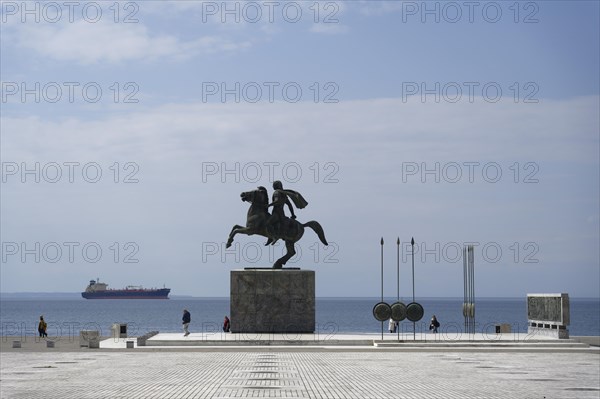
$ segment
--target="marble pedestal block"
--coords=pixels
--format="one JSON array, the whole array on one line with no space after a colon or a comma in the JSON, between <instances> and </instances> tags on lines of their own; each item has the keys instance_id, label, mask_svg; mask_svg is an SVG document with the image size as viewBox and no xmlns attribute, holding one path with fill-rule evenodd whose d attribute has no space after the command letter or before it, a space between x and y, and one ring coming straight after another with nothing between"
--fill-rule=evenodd
<instances>
[{"instance_id":1,"label":"marble pedestal block","mask_svg":"<svg viewBox=\"0 0 600 399\"><path fill-rule=\"evenodd\" d=\"M231 332L238 333L313 333L315 329L315 272L310 270L268 269L231 270L230 303Z\"/></svg>"}]
</instances>

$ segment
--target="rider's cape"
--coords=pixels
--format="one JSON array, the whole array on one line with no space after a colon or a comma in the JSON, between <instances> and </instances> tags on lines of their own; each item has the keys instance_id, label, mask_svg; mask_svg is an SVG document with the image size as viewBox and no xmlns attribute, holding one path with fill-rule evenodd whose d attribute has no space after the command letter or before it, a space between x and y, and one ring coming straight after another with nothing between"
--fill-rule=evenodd
<instances>
[{"instance_id":1,"label":"rider's cape","mask_svg":"<svg viewBox=\"0 0 600 399\"><path fill-rule=\"evenodd\" d=\"M291 198L293 202L298 209L302 209L306 207L309 203L303 198L301 194L293 190L288 189L284 189L280 191L282 191L290 198Z\"/></svg>"}]
</instances>

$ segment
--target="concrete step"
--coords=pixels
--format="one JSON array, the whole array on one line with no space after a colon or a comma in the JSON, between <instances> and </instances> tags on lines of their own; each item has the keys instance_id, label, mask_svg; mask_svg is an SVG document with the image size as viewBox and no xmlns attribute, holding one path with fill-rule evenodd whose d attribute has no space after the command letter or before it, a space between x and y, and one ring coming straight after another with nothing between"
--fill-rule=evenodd
<instances>
[{"instance_id":1,"label":"concrete step","mask_svg":"<svg viewBox=\"0 0 600 399\"><path fill-rule=\"evenodd\" d=\"M413 347L417 348L430 347L488 347L509 348L511 347L520 348L524 348L528 347L537 348L589 348L590 345L572 340L562 340L550 341L549 340L532 342L528 341L517 342L503 341L479 341L475 342L463 341L431 341L427 342L409 341L375 341L373 346L380 347Z\"/></svg>"},{"instance_id":2,"label":"concrete step","mask_svg":"<svg viewBox=\"0 0 600 399\"><path fill-rule=\"evenodd\" d=\"M591 353L600 355L600 348L588 345L588 344L569 339L565 340L526 342L467 342L463 341L459 342L385 342L377 341L373 344L377 348L405 352L441 352L446 351L469 352L519 352L532 353L545 352L568 353Z\"/></svg>"},{"instance_id":3,"label":"concrete step","mask_svg":"<svg viewBox=\"0 0 600 399\"><path fill-rule=\"evenodd\" d=\"M322 340L266 340L262 339L250 340L213 340L191 339L170 340L156 339L148 339L145 346L234 346L373 346L373 339L357 340L338 340L334 339Z\"/></svg>"},{"instance_id":4,"label":"concrete step","mask_svg":"<svg viewBox=\"0 0 600 399\"><path fill-rule=\"evenodd\" d=\"M453 347L377 347L373 349L378 350L400 352L430 352L434 353L455 352L490 353L576 353L583 353L594 354L600 356L600 349L596 347L536 347L532 346L522 347L504 347L478 346L467 347L455 346Z\"/></svg>"}]
</instances>

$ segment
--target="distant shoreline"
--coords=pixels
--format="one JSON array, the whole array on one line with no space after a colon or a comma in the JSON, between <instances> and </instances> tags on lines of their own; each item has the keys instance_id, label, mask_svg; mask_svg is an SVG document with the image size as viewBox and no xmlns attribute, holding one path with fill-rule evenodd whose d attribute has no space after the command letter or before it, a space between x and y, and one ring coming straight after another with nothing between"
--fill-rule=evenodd
<instances>
[{"instance_id":1,"label":"distant shoreline","mask_svg":"<svg viewBox=\"0 0 600 399\"><path fill-rule=\"evenodd\" d=\"M25 292L21 293L0 293L0 300L8 300L12 299L19 300L25 300L48 299L76 299L87 300L82 297L80 292L74 293L65 293L61 292L55 293L33 292ZM168 299L204 299L204 298L182 295L170 295Z\"/></svg>"},{"instance_id":2,"label":"distant shoreline","mask_svg":"<svg viewBox=\"0 0 600 399\"><path fill-rule=\"evenodd\" d=\"M87 300L82 298L80 292L13 292L11 293L0 293L0 300L36 300L40 299L51 300ZM209 300L213 299L218 300L229 299L229 296L213 297L206 297L186 295L170 295L169 300ZM317 299L326 300L360 300L381 299L377 296L353 297L317 296ZM526 296L519 297L486 297L482 296L475 299L479 300L526 300ZM464 297L434 297L424 296L418 298L421 300L462 300ZM571 300L595 300L600 301L600 297L570 297ZM387 299L393 298L393 296L386 296Z\"/></svg>"}]
</instances>

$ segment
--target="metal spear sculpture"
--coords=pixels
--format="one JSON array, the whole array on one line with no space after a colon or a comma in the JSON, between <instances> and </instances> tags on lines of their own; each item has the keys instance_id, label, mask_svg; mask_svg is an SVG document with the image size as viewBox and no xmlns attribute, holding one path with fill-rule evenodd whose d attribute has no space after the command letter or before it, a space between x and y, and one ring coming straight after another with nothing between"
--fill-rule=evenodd
<instances>
[{"instance_id":1,"label":"metal spear sculpture","mask_svg":"<svg viewBox=\"0 0 600 399\"><path fill-rule=\"evenodd\" d=\"M384 297L383 292L384 288L383 269L383 249L384 241L382 236L380 243L381 247L381 301L374 306L373 310L373 314L376 320L382 322L381 331L383 341L383 322L390 319L397 323L398 340L400 340L400 322L406 318L414 323L422 318L424 313L423 307L414 301L414 258L413 261L413 301L408 305L406 305L400 301L399 288L400 241L398 237L397 242L397 301L390 306L388 303L384 302ZM414 240L413 238L412 243L414 250Z\"/></svg>"},{"instance_id":2,"label":"metal spear sculpture","mask_svg":"<svg viewBox=\"0 0 600 399\"><path fill-rule=\"evenodd\" d=\"M400 322L404 320L407 316L407 307L404 303L400 301L400 294L399 296L400 288L400 240L398 236L397 241L397 298L396 302L391 305L391 318L396 325L397 333L397 338L400 342Z\"/></svg>"},{"instance_id":3,"label":"metal spear sculpture","mask_svg":"<svg viewBox=\"0 0 600 399\"><path fill-rule=\"evenodd\" d=\"M373 314L376 320L381 321L381 338L383 341L384 321L389 320L392 315L392 307L388 303L384 302L384 291L383 268L383 251L384 241L382 236L380 241L381 249L381 267L380 271L381 277L381 301L376 304L373 308Z\"/></svg>"},{"instance_id":4,"label":"metal spear sculpture","mask_svg":"<svg viewBox=\"0 0 600 399\"><path fill-rule=\"evenodd\" d=\"M415 243L414 238L411 238L412 258L412 281L413 301L406 306L406 317L409 321L413 322L413 340L416 340L416 322L421 320L424 314L424 310L421 304L415 302L415 292L414 269L414 252L415 254L414 245Z\"/></svg>"},{"instance_id":5,"label":"metal spear sculpture","mask_svg":"<svg viewBox=\"0 0 600 399\"><path fill-rule=\"evenodd\" d=\"M381 245L381 302L384 303L384 279L383 275L384 271L383 262L383 256L384 240L382 236L380 243ZM381 338L383 341L384 327L384 322L382 319L381 324Z\"/></svg>"},{"instance_id":6,"label":"metal spear sculpture","mask_svg":"<svg viewBox=\"0 0 600 399\"><path fill-rule=\"evenodd\" d=\"M397 241L397 300L396 304L400 304L400 297L399 293L400 289L400 273L399 275L400 267L400 240L398 236ZM400 340L400 323L399 321L395 321L397 324L397 338L399 342Z\"/></svg>"},{"instance_id":7,"label":"metal spear sculpture","mask_svg":"<svg viewBox=\"0 0 600 399\"><path fill-rule=\"evenodd\" d=\"M412 265L412 303L415 303L415 291L414 272L414 245L415 241L413 236L411 239ZM417 339L416 338L416 332L415 321L413 321L413 340Z\"/></svg>"}]
</instances>

